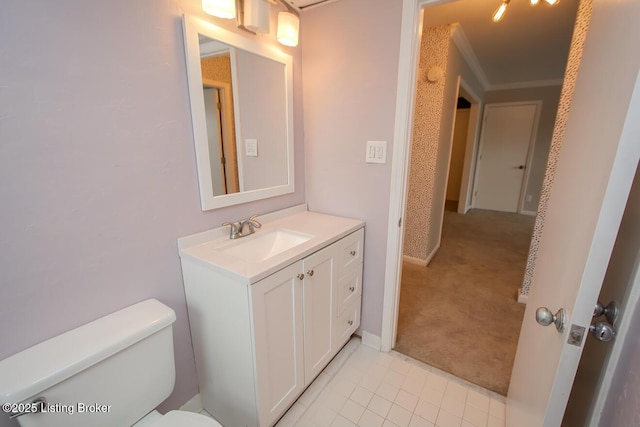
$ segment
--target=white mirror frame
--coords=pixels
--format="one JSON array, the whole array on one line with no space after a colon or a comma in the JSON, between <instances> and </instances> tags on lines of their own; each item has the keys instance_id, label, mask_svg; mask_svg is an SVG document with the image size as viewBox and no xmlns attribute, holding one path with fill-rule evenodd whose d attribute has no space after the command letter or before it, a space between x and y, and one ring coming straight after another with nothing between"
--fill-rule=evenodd
<instances>
[{"instance_id":1,"label":"white mirror frame","mask_svg":"<svg viewBox=\"0 0 640 427\"><path fill-rule=\"evenodd\" d=\"M273 46L266 45L227 30L199 18L183 15L183 24L188 82L194 138L201 205L203 211L249 202L295 192L294 181L293 87L292 57ZM204 100L200 58L199 33L207 37L283 64L284 68L286 110L287 184L271 187L217 196L213 196L212 180L206 129ZM239 112L239 106L235 102L236 141L242 141Z\"/></svg>"}]
</instances>

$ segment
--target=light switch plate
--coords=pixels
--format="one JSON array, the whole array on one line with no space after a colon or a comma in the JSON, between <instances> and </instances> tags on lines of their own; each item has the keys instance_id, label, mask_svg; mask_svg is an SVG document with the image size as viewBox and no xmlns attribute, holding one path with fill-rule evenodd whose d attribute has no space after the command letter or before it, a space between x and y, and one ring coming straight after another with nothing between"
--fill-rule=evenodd
<instances>
[{"instance_id":1,"label":"light switch plate","mask_svg":"<svg viewBox=\"0 0 640 427\"><path fill-rule=\"evenodd\" d=\"M257 157L258 155L257 139L246 139L245 142L245 155L248 156Z\"/></svg>"},{"instance_id":2,"label":"light switch plate","mask_svg":"<svg viewBox=\"0 0 640 427\"><path fill-rule=\"evenodd\" d=\"M366 148L366 163L386 163L386 153L387 141L367 141Z\"/></svg>"}]
</instances>

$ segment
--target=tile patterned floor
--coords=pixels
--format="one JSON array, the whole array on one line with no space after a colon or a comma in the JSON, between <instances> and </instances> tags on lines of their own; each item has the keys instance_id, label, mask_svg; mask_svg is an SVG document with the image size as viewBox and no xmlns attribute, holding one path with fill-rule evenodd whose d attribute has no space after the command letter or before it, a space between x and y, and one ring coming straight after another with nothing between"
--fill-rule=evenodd
<instances>
[{"instance_id":1,"label":"tile patterned floor","mask_svg":"<svg viewBox=\"0 0 640 427\"><path fill-rule=\"evenodd\" d=\"M277 427L490 427L505 427L505 412L504 397L473 385L395 352L382 353L363 345L358 338L351 340L308 388L278 423Z\"/></svg>"}]
</instances>

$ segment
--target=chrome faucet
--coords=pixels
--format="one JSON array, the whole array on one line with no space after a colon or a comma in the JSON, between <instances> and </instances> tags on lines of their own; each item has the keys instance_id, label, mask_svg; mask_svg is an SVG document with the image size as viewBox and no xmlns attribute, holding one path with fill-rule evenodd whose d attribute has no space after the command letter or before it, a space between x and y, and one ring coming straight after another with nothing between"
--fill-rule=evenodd
<instances>
[{"instance_id":1,"label":"chrome faucet","mask_svg":"<svg viewBox=\"0 0 640 427\"><path fill-rule=\"evenodd\" d=\"M225 226L230 225L230 239L235 239L247 236L255 233L255 228L261 228L262 224L258 221L256 219L259 215L254 215L247 219L238 222L237 224L229 222L226 222L221 225Z\"/></svg>"}]
</instances>

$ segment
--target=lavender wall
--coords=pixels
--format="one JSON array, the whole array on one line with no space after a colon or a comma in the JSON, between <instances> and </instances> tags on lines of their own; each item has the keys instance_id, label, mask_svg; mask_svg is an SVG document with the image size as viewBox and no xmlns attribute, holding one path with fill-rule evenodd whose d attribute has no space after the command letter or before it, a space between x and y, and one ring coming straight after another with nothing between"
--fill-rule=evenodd
<instances>
[{"instance_id":1,"label":"lavender wall","mask_svg":"<svg viewBox=\"0 0 640 427\"><path fill-rule=\"evenodd\" d=\"M177 377L174 393L161 408L176 408L198 392L176 238L218 226L225 220L233 220L298 204L304 202L304 152L302 142L300 56L295 50L295 78L296 194L204 213L200 209L187 86L181 20L182 12L201 14L199 0L113 0L102 2L63 0L55 1L3 1L0 7L0 245L0 359L101 316L153 296L172 307L178 313L174 331ZM0 415L0 425L9 425L5 415ZM271 43L272 35L260 39ZM228 27L231 21L217 20Z\"/></svg>"},{"instance_id":2,"label":"lavender wall","mask_svg":"<svg viewBox=\"0 0 640 427\"><path fill-rule=\"evenodd\" d=\"M305 119L306 183L307 200L311 210L358 218L366 221L362 320L361 329L380 336L384 280L391 169L391 157L394 127L402 2L397 0L341 0L304 11L301 32L304 80L303 85ZM387 140L387 162L383 164L365 164L365 149L367 140Z\"/></svg>"}]
</instances>

